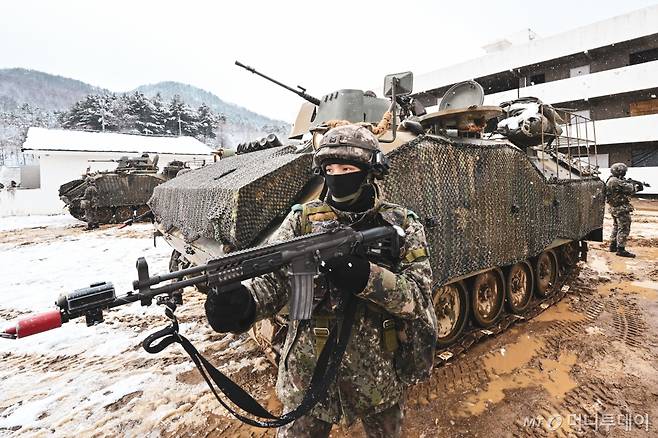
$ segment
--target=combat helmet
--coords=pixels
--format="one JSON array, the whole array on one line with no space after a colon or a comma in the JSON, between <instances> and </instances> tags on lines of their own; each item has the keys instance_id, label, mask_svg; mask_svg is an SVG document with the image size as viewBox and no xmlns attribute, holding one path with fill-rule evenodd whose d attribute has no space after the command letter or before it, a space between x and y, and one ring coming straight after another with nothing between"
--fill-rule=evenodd
<instances>
[{"instance_id":1,"label":"combat helmet","mask_svg":"<svg viewBox=\"0 0 658 438\"><path fill-rule=\"evenodd\" d=\"M611 166L610 171L611 171L611 175L617 177L623 177L626 173L628 169L627 165L623 163L616 163Z\"/></svg>"},{"instance_id":2,"label":"combat helmet","mask_svg":"<svg viewBox=\"0 0 658 438\"><path fill-rule=\"evenodd\" d=\"M379 141L367 126L356 124L349 124L336 127L326 132L320 142L313 159L313 171L317 174L324 174L324 163L333 160L339 160L365 169L374 177L380 179L388 173L389 163L379 147Z\"/></svg>"}]
</instances>

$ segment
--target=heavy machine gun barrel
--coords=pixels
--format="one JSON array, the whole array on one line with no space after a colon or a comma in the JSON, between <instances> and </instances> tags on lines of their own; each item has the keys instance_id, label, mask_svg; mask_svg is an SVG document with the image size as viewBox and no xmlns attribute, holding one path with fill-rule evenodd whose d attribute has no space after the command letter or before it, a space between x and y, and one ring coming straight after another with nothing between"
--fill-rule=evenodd
<instances>
[{"instance_id":1,"label":"heavy machine gun barrel","mask_svg":"<svg viewBox=\"0 0 658 438\"><path fill-rule=\"evenodd\" d=\"M319 106L320 100L306 93L306 89L298 85L299 90L295 89L280 82L260 72L249 66L245 65L240 62L236 60L235 65L239 66L276 84L296 94L314 105Z\"/></svg>"},{"instance_id":2,"label":"heavy machine gun barrel","mask_svg":"<svg viewBox=\"0 0 658 438\"><path fill-rule=\"evenodd\" d=\"M242 281L279 270L288 266L291 279L291 290L289 308L291 319L302 320L310 319L313 305L313 279L324 262L332 258L350 254L358 254L371 259L383 258L395 260L399 257L404 232L401 228L392 226L382 226L359 232L349 227L338 227L329 231L302 236L288 241L234 252L201 265L160 275L150 276L147 261L141 256L137 261L137 280L133 281L133 290L117 297L113 284L109 282L100 282L59 297L55 304L59 308L24 318L0 333L0 337L15 339L53 329L74 318L85 317L88 326L103 322L103 311L112 308L138 301L145 306L151 305L154 298L157 304L164 304L171 308L182 303L182 290L186 287L196 285L215 287L220 291L233 289ZM174 282L161 285L170 280Z\"/></svg>"}]
</instances>

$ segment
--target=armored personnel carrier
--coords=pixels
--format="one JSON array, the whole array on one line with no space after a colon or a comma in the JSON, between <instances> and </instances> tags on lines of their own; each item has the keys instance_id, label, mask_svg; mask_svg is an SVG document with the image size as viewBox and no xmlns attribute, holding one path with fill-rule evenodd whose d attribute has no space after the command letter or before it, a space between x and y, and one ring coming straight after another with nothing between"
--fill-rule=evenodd
<instances>
[{"instance_id":1,"label":"armored personnel carrier","mask_svg":"<svg viewBox=\"0 0 658 438\"><path fill-rule=\"evenodd\" d=\"M482 105L484 93L478 83L470 81L448 91L437 111L428 114L411 96L413 76L409 73L386 76L383 99L362 90L343 89L317 99L292 89L306 99L289 138L301 142L240 154L157 186L149 203L155 216L157 229L174 249L172 269L182 264L200 264L226 253L262 244L295 204L322 196L324 181L311 173L312 154L322 135L338 120L371 124L390 163L390 173L380 185L387 200L411 208L425 225L433 274L433 297L439 324L436 341L443 348L463 343L470 332L487 333L502 320L511 321L561 297L559 283L581 258L586 258L587 240L601 241L604 209L604 187L588 157L597 152L590 120L556 110L538 101L522 101L501 107ZM277 325L265 322L258 333L276 346Z\"/></svg>"},{"instance_id":2,"label":"armored personnel carrier","mask_svg":"<svg viewBox=\"0 0 658 438\"><path fill-rule=\"evenodd\" d=\"M120 223L132 218L134 214L139 216L149 211L147 202L156 186L176 176L180 170L187 168L182 161L172 161L165 166L162 173L158 173L158 155L151 159L146 153L142 157L133 158L123 157L118 160L109 160L117 163L117 167L112 171L105 171L88 173L81 178L63 184L59 189L60 199L66 204L71 215L80 220L84 220L84 211L80 205L80 198L84 193L87 186L87 178L91 178L95 181L98 192L97 219L101 224Z\"/></svg>"}]
</instances>

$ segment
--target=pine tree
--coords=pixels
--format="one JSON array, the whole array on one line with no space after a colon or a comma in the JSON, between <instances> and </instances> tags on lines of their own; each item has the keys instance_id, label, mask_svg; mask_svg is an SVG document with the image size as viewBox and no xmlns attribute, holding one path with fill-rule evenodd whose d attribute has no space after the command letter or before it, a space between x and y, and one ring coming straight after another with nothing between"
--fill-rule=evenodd
<instances>
[{"instance_id":1,"label":"pine tree","mask_svg":"<svg viewBox=\"0 0 658 438\"><path fill-rule=\"evenodd\" d=\"M84 99L75 103L71 110L62 114L60 118L63 127L69 129L79 129L97 131L119 131L122 127L123 106L121 101L113 94L105 94L101 95L89 95Z\"/></svg>"},{"instance_id":2,"label":"pine tree","mask_svg":"<svg viewBox=\"0 0 658 438\"><path fill-rule=\"evenodd\" d=\"M151 102L153 105L153 111L148 121L149 125L149 129L152 129L155 135L161 135L166 133L166 125L167 119L169 115L168 110L160 94L158 92Z\"/></svg>"},{"instance_id":3,"label":"pine tree","mask_svg":"<svg viewBox=\"0 0 658 438\"><path fill-rule=\"evenodd\" d=\"M167 120L167 133L175 135L197 136L199 131L199 125L198 116L195 111L184 102L179 95L174 95L169 105L169 112Z\"/></svg>"},{"instance_id":4,"label":"pine tree","mask_svg":"<svg viewBox=\"0 0 658 438\"><path fill-rule=\"evenodd\" d=\"M135 132L143 134L160 134L164 131L164 127L160 119L160 115L155 114L158 110L154 102L147 98L143 93L137 91L134 93L125 97L127 106L124 118L128 123L128 128Z\"/></svg>"},{"instance_id":5,"label":"pine tree","mask_svg":"<svg viewBox=\"0 0 658 438\"><path fill-rule=\"evenodd\" d=\"M212 139L216 137L215 129L218 127L220 121L223 116L218 115L213 112L207 104L204 103L197 109L199 131L198 129L198 136L203 138L204 143L208 139Z\"/></svg>"}]
</instances>

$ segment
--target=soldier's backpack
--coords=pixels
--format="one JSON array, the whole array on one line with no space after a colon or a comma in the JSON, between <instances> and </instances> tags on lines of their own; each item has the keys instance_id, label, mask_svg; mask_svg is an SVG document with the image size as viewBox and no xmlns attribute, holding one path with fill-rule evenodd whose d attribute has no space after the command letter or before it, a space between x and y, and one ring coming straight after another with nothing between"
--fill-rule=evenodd
<instances>
[{"instance_id":1,"label":"soldier's backpack","mask_svg":"<svg viewBox=\"0 0 658 438\"><path fill-rule=\"evenodd\" d=\"M396 373L400 381L408 385L412 385L428 378L433 367L436 348L437 321L433 305L430 298L429 302L422 303L418 318L411 320L394 317L385 312L382 318L383 328L384 347L387 351L394 352L394 357ZM329 205L322 202L315 202L311 204L294 205L293 210L301 213L302 234L306 234L312 232L312 222L331 220L337 218ZM418 220L418 216L413 211L405 209L403 215L395 214L394 210L401 209L397 205L385 203L382 207L382 216L384 220L392 225L397 225L406 230L410 220ZM426 248L420 248L403 254L403 259L409 263L429 256ZM387 336L392 332L398 336ZM386 324L392 320L395 324Z\"/></svg>"}]
</instances>

